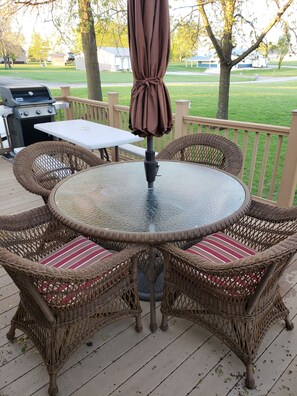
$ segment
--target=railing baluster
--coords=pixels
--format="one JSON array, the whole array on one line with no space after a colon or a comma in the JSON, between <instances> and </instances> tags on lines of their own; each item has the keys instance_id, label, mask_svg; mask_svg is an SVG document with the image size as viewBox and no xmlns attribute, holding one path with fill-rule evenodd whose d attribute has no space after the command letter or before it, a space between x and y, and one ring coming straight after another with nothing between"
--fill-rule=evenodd
<instances>
[{"instance_id":1,"label":"railing baluster","mask_svg":"<svg viewBox=\"0 0 297 396\"><path fill-rule=\"evenodd\" d=\"M245 166L246 160L246 156L248 144L249 137L248 132L246 129L244 132L244 141L242 150L243 156L243 166L240 175L241 178L243 178Z\"/></svg>"},{"instance_id":2,"label":"railing baluster","mask_svg":"<svg viewBox=\"0 0 297 396\"><path fill-rule=\"evenodd\" d=\"M265 150L264 152L263 159L261 169L259 184L258 191L257 195L262 197L266 171L267 167L268 156L269 152L271 136L272 135L268 134L267 135L265 146Z\"/></svg>"},{"instance_id":3,"label":"railing baluster","mask_svg":"<svg viewBox=\"0 0 297 396\"><path fill-rule=\"evenodd\" d=\"M283 136L279 135L281 136L278 136L278 140L276 149L275 153L273 170L271 179L270 184L270 188L269 192L268 199L272 200L275 190L276 181L278 168L280 156L283 140Z\"/></svg>"},{"instance_id":4,"label":"railing baluster","mask_svg":"<svg viewBox=\"0 0 297 396\"><path fill-rule=\"evenodd\" d=\"M253 148L251 164L250 169L248 185L249 189L252 190L253 181L255 172L255 168L258 151L259 138L259 134L257 131L255 134L255 138Z\"/></svg>"},{"instance_id":5,"label":"railing baluster","mask_svg":"<svg viewBox=\"0 0 297 396\"><path fill-rule=\"evenodd\" d=\"M234 129L233 141L237 144L238 144L238 129Z\"/></svg>"}]
</instances>

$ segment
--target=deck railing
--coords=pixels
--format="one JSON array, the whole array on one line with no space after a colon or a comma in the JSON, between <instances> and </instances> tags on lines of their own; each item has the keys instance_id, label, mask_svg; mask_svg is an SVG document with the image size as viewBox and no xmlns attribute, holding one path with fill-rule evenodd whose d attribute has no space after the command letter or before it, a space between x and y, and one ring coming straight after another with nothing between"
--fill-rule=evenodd
<instances>
[{"instance_id":1,"label":"deck railing","mask_svg":"<svg viewBox=\"0 0 297 396\"><path fill-rule=\"evenodd\" d=\"M185 135L195 133L211 133L223 135L238 144L242 149L244 160L244 165L240 176L247 185L257 199L266 201L283 206L290 206L297 203L295 196L297 179L297 110L292 111L292 118L291 127L280 126L207 118L189 115L189 100L177 100L176 105L176 111L173 115L174 125L170 133L159 138L154 139L155 151L159 151L171 141ZM69 103L69 109L59 110L57 119L86 119L123 129L129 131L129 106L119 105L119 94L115 92L108 93L108 102L102 102L70 96L70 87L61 87L61 96L55 98ZM145 147L145 141L136 144L141 147ZM135 155L131 154L131 158L135 158Z\"/></svg>"}]
</instances>

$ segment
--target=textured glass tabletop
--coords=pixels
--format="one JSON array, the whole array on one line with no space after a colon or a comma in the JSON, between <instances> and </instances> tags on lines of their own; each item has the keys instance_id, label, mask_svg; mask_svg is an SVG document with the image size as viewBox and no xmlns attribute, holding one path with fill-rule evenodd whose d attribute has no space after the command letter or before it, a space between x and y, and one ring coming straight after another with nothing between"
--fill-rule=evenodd
<instances>
[{"instance_id":1,"label":"textured glass tabletop","mask_svg":"<svg viewBox=\"0 0 297 396\"><path fill-rule=\"evenodd\" d=\"M161 233L166 233L168 237L162 235L161 241L170 241L179 240L190 235L199 235L200 228L209 227L210 232L219 223L225 223L234 221L244 213L250 202L250 195L243 183L236 178L226 173L204 166L182 162L160 161L160 168L153 189L148 189L145 174L143 162L132 162L103 165L80 172L61 182L52 192L50 198L50 208L58 218L68 225L82 232L88 230L89 234L100 237L108 237L112 236L116 239L124 241L135 242L151 240L157 241Z\"/></svg>"}]
</instances>

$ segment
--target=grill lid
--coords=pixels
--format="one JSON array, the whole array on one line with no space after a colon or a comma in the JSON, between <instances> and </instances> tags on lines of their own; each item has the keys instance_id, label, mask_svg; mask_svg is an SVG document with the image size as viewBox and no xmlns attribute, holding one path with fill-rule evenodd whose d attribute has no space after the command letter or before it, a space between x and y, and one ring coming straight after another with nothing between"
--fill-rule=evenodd
<instances>
[{"instance_id":1,"label":"grill lid","mask_svg":"<svg viewBox=\"0 0 297 396\"><path fill-rule=\"evenodd\" d=\"M34 86L26 86L28 87L14 86L9 87L7 86L0 86L0 94L2 98L4 105L9 107L24 106L32 105L37 104L50 104L55 102L55 99L53 99L48 88L42 85L38 85Z\"/></svg>"}]
</instances>

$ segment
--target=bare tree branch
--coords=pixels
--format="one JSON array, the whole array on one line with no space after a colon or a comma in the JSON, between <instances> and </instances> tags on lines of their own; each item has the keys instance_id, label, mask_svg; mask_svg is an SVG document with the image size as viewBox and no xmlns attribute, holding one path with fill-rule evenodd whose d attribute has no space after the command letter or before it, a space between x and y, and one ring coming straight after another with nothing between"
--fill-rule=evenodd
<instances>
[{"instance_id":1,"label":"bare tree branch","mask_svg":"<svg viewBox=\"0 0 297 396\"><path fill-rule=\"evenodd\" d=\"M271 21L259 36L255 43L251 46L244 52L234 60L232 62L232 67L237 64L253 51L258 48L260 44L263 40L264 38L267 34L272 28L274 26L281 20L281 18L285 12L290 6L294 1L295 0L289 0Z\"/></svg>"}]
</instances>

